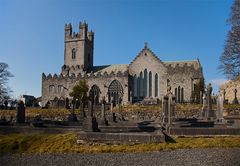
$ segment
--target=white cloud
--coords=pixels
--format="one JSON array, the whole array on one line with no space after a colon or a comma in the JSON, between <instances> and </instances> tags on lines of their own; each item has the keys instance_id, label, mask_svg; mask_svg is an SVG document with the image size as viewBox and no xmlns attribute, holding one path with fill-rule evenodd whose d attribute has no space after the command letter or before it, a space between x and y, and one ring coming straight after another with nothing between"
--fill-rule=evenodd
<instances>
[{"instance_id":1,"label":"white cloud","mask_svg":"<svg viewBox=\"0 0 240 166\"><path fill-rule=\"evenodd\" d=\"M214 85L219 87L228 81L230 80L224 79L215 79L208 81L210 82Z\"/></svg>"}]
</instances>

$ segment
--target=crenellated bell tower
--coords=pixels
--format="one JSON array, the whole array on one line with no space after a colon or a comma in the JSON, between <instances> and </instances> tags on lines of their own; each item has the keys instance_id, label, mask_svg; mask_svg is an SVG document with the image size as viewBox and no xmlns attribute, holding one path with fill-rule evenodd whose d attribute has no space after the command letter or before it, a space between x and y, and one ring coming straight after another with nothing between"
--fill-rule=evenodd
<instances>
[{"instance_id":1,"label":"crenellated bell tower","mask_svg":"<svg viewBox=\"0 0 240 166\"><path fill-rule=\"evenodd\" d=\"M94 34L92 31L88 31L88 24L85 22L81 23L80 21L79 26L79 33L76 33L72 31L72 25L70 24L65 24L65 28L64 47L64 64L62 68L62 72L65 76L66 74L67 73L64 74L65 70L73 68L74 69L74 74L77 74L75 69L79 69L79 71L89 72L92 70L93 64L93 59L94 39ZM73 72L70 70L68 70L68 74L72 74Z\"/></svg>"}]
</instances>

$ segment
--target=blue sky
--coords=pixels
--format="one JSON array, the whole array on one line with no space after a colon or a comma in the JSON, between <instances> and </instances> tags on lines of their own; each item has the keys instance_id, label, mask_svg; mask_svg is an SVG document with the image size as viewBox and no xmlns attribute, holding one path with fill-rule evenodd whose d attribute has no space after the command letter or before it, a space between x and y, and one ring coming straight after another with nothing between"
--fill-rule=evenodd
<instances>
[{"instance_id":1,"label":"blue sky","mask_svg":"<svg viewBox=\"0 0 240 166\"><path fill-rule=\"evenodd\" d=\"M144 46L146 40L150 49L163 61L192 60L199 58L203 67L206 83L210 82L214 83L214 91L217 92L217 88L216 84L222 81L225 77L218 71L219 57L223 51L224 43L230 26L225 23L230 14L230 8L233 2L232 0L130 0L65 0L0 0L0 61L8 63L10 67L10 71L15 75L10 79L9 84L13 91L13 96L17 97L21 94L29 94L37 96L41 96L41 76L42 72L49 73L60 73L61 66L63 65L64 43L64 27L65 23L72 23L75 32L78 32L78 27L79 21L86 21L91 29L95 32L94 65L115 64L129 64Z\"/></svg>"}]
</instances>

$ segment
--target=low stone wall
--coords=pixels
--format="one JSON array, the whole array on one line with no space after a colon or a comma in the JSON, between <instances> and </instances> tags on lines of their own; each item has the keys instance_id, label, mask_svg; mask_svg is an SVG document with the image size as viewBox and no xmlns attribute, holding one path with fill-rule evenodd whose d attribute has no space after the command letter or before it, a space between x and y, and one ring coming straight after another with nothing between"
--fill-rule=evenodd
<instances>
[{"instance_id":1,"label":"low stone wall","mask_svg":"<svg viewBox=\"0 0 240 166\"><path fill-rule=\"evenodd\" d=\"M77 136L77 143L81 144L88 143L99 143L118 144L128 144L147 143L161 143L165 142L165 137L163 133L120 133L108 133L90 132L79 132Z\"/></svg>"}]
</instances>

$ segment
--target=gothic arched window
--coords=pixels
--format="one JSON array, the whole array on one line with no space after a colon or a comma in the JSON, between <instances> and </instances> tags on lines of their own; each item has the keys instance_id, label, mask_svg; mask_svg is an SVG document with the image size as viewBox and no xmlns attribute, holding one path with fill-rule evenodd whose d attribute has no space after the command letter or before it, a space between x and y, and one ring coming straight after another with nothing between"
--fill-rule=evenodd
<instances>
[{"instance_id":1,"label":"gothic arched window","mask_svg":"<svg viewBox=\"0 0 240 166\"><path fill-rule=\"evenodd\" d=\"M89 94L90 98L94 101L94 104L98 104L99 102L99 97L101 92L100 91L99 87L97 85L93 85L90 90Z\"/></svg>"},{"instance_id":2,"label":"gothic arched window","mask_svg":"<svg viewBox=\"0 0 240 166\"><path fill-rule=\"evenodd\" d=\"M149 97L153 96L152 95L152 72L150 70L149 75Z\"/></svg>"},{"instance_id":3,"label":"gothic arched window","mask_svg":"<svg viewBox=\"0 0 240 166\"><path fill-rule=\"evenodd\" d=\"M72 50L72 59L76 59L76 49L74 47Z\"/></svg>"},{"instance_id":4,"label":"gothic arched window","mask_svg":"<svg viewBox=\"0 0 240 166\"><path fill-rule=\"evenodd\" d=\"M108 98L110 103L111 99L110 101L111 97L112 99L115 104L121 102L120 100L122 100L123 94L123 90L122 86L119 81L115 80L114 81L113 80L109 86L108 91Z\"/></svg>"},{"instance_id":5,"label":"gothic arched window","mask_svg":"<svg viewBox=\"0 0 240 166\"><path fill-rule=\"evenodd\" d=\"M138 76L134 75L133 80L133 87L134 85L133 92L133 96L136 97L138 96L137 93L138 95L137 90L137 77Z\"/></svg>"},{"instance_id":6,"label":"gothic arched window","mask_svg":"<svg viewBox=\"0 0 240 166\"><path fill-rule=\"evenodd\" d=\"M143 83L143 96L146 97L147 95L147 77L148 73L147 75L147 69L145 69L144 72L144 76L143 80L144 78Z\"/></svg>"},{"instance_id":7,"label":"gothic arched window","mask_svg":"<svg viewBox=\"0 0 240 166\"><path fill-rule=\"evenodd\" d=\"M159 96L158 95L158 74L155 74L155 97Z\"/></svg>"},{"instance_id":8,"label":"gothic arched window","mask_svg":"<svg viewBox=\"0 0 240 166\"><path fill-rule=\"evenodd\" d=\"M144 73L140 72L140 77L139 75L140 79L140 90L139 88L140 94L140 98L141 98L145 97L143 95L144 90L142 89L144 88L143 83L143 74Z\"/></svg>"}]
</instances>

